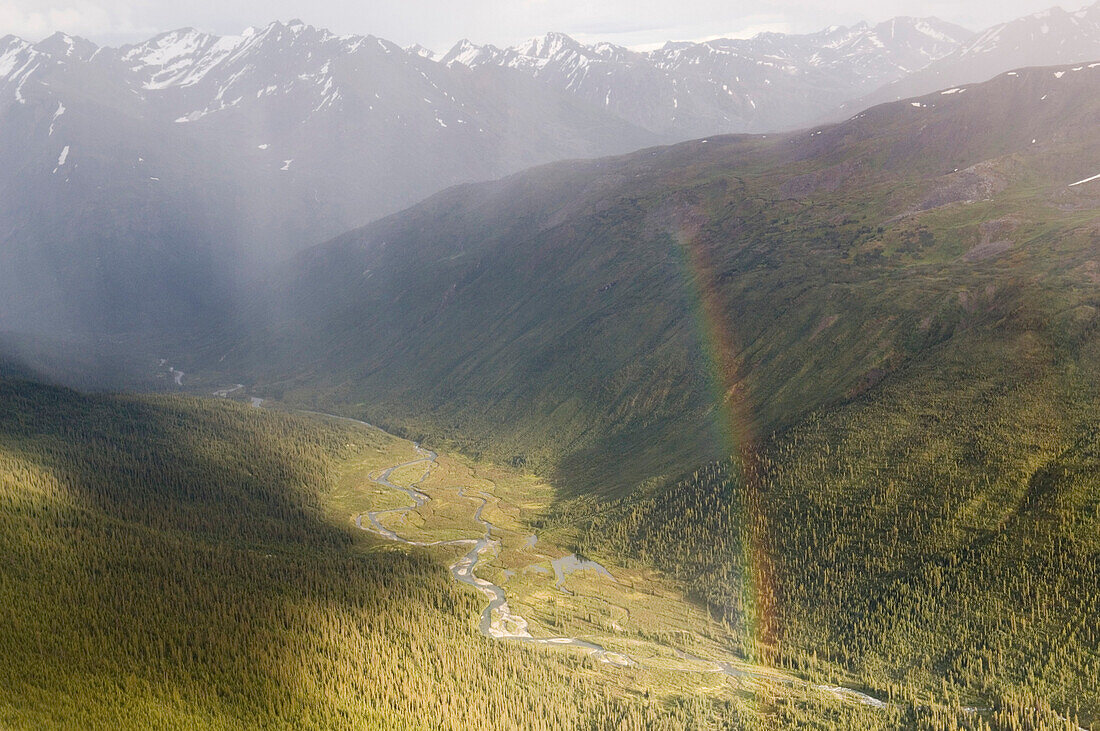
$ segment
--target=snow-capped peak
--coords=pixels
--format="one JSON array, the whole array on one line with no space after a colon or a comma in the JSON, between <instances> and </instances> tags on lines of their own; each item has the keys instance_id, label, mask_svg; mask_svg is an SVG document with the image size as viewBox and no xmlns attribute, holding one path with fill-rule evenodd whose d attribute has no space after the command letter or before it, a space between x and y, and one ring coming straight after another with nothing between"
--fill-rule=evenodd
<instances>
[{"instance_id":1,"label":"snow-capped peak","mask_svg":"<svg viewBox=\"0 0 1100 731\"><path fill-rule=\"evenodd\" d=\"M510 49L521 55L540 58L551 58L560 54L564 51L573 52L580 52L591 49L583 47L569 36L559 32L550 32L541 37L536 37Z\"/></svg>"},{"instance_id":2,"label":"snow-capped peak","mask_svg":"<svg viewBox=\"0 0 1100 731\"><path fill-rule=\"evenodd\" d=\"M1100 2L1071 14L1058 6L994 26L988 29L958 51L959 57L976 56L1005 52L1041 54L1043 45L1058 45L1066 61L1077 55L1076 60L1086 60L1100 48Z\"/></svg>"},{"instance_id":3,"label":"snow-capped peak","mask_svg":"<svg viewBox=\"0 0 1100 731\"><path fill-rule=\"evenodd\" d=\"M0 79L6 79L20 66L25 62L25 56L34 52L30 43L10 35L0 39Z\"/></svg>"},{"instance_id":4,"label":"snow-capped peak","mask_svg":"<svg viewBox=\"0 0 1100 731\"><path fill-rule=\"evenodd\" d=\"M208 72L242 43L243 37L220 37L200 32L192 28L185 28L161 34L142 44L121 49L121 58L131 70L142 78L142 87L154 90L177 86L190 86L201 80Z\"/></svg>"},{"instance_id":5,"label":"snow-capped peak","mask_svg":"<svg viewBox=\"0 0 1100 731\"><path fill-rule=\"evenodd\" d=\"M440 61L446 66L458 65L473 67L487 63L494 63L504 52L492 45L479 46L474 44L469 39L460 39Z\"/></svg>"},{"instance_id":6,"label":"snow-capped peak","mask_svg":"<svg viewBox=\"0 0 1100 731\"><path fill-rule=\"evenodd\" d=\"M418 44L414 44L404 49L406 52L418 57L430 60L435 60L437 54L433 51Z\"/></svg>"},{"instance_id":7,"label":"snow-capped peak","mask_svg":"<svg viewBox=\"0 0 1100 731\"><path fill-rule=\"evenodd\" d=\"M36 49L51 56L57 60L81 62L89 59L99 48L89 40L76 36L71 36L60 31L33 45Z\"/></svg>"},{"instance_id":8,"label":"snow-capped peak","mask_svg":"<svg viewBox=\"0 0 1100 731\"><path fill-rule=\"evenodd\" d=\"M475 67L493 65L517 70L599 106L632 115L646 108L644 126L683 135L775 127L793 123L789 98L821 99L820 104L840 94L850 98L895 80L950 53L972 35L969 31L933 18L899 18L876 25L835 26L807 36L765 32L748 39L719 39L703 42L669 42L657 50L638 52L608 43L585 45L562 33L549 33L503 50L462 41L444 58L446 63Z\"/></svg>"},{"instance_id":9,"label":"snow-capped peak","mask_svg":"<svg viewBox=\"0 0 1100 731\"><path fill-rule=\"evenodd\" d=\"M26 104L26 98L23 94L24 87L34 74L49 60L50 56L36 49L33 45L13 36L7 36L0 40L0 81L7 85L18 104Z\"/></svg>"}]
</instances>

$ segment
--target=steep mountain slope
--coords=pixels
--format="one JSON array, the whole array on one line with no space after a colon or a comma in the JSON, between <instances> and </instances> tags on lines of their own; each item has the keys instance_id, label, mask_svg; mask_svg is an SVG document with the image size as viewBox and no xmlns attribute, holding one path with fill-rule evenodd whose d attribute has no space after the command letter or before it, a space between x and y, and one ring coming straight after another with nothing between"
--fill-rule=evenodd
<instances>
[{"instance_id":1,"label":"steep mountain slope","mask_svg":"<svg viewBox=\"0 0 1100 731\"><path fill-rule=\"evenodd\" d=\"M1086 305L1094 263L1085 248L1094 225L1096 184L1066 185L1100 171L1095 145L1099 68L1029 70L981 85L872 109L847 123L792 136L713 138L615 159L554 165L491 184L461 187L306 254L255 295L269 321L254 320L213 355L229 373L254 374L274 392L417 430L463 436L471 449L491 448L498 457L562 471L561 478L579 489L629 485L655 475L673 475L729 450L712 395L718 393L762 434L795 422L809 411L856 397L952 342L998 332L1010 314L1026 306L1054 319L1062 310L1024 284L1031 278L1065 287Z\"/></svg>"},{"instance_id":2,"label":"steep mountain slope","mask_svg":"<svg viewBox=\"0 0 1100 731\"><path fill-rule=\"evenodd\" d=\"M822 412L761 444L756 471L733 459L700 468L669 490L656 495L636 494L612 506L581 503L562 512L571 516L594 516L580 549L601 559L627 555L679 577L701 600L742 630L745 645L760 656L797 664L802 657L831 658L849 667L867 688L888 689L893 699L922 698L993 710L993 728L1092 728L1100 719L1098 527L1100 513L1096 424L1098 343L1094 335L1072 359L1031 332L1021 331L995 342L951 350L950 354L857 402ZM1067 340L1076 322L1050 329Z\"/></svg>"},{"instance_id":3,"label":"steep mountain slope","mask_svg":"<svg viewBox=\"0 0 1100 731\"><path fill-rule=\"evenodd\" d=\"M842 124L782 137L718 137L598 162L553 165L492 184L461 187L305 254L280 278L265 285L290 303L203 356L207 365L255 379L257 392L344 410L551 473L562 492L556 522L581 527L577 548L589 555L631 558L676 576L742 636L743 653L783 667L811 667L821 657L852 669L869 689L902 703L970 707L971 726L1054 728L1100 719L1096 466L1100 355L1100 64L1023 70L980 84L877 107Z\"/></svg>"},{"instance_id":4,"label":"steep mountain slope","mask_svg":"<svg viewBox=\"0 0 1100 731\"><path fill-rule=\"evenodd\" d=\"M374 37L342 37L295 22L250 31L240 38L218 38L186 29L161 35L143 44L119 49L103 48L59 34L34 45L9 36L0 40L0 324L0 329L45 329L83 332L173 328L219 315L241 271L250 271L461 181L493 178L537 163L634 149L657 139L602 110L593 109L520 75L497 69L451 69Z\"/></svg>"},{"instance_id":5,"label":"steep mountain slope","mask_svg":"<svg viewBox=\"0 0 1100 731\"><path fill-rule=\"evenodd\" d=\"M873 26L863 23L850 27L834 27L806 36L765 33L748 40L722 39L700 43L669 43L659 50L643 53L606 43L586 46L558 32L506 49L460 42L440 60L446 64L472 67L500 66L521 71L556 89L564 90L596 106L601 106L646 129L679 139L722 133L792 129L810 123L845 100L861 96L878 87L903 77L950 53L972 36L969 31L933 18L918 19L900 17Z\"/></svg>"},{"instance_id":6,"label":"steep mountain slope","mask_svg":"<svg viewBox=\"0 0 1100 731\"><path fill-rule=\"evenodd\" d=\"M1100 59L1100 2L1072 13L1057 7L992 27L975 36L950 53L926 66L867 95L846 103L843 107L851 113L879 103L920 95L964 84L981 82L1016 68L1089 62Z\"/></svg>"}]
</instances>

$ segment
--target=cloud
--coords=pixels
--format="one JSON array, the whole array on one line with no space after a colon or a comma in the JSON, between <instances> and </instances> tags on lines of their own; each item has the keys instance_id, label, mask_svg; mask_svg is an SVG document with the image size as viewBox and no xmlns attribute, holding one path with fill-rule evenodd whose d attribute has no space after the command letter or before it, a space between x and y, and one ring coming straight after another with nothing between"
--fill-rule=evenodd
<instances>
[{"instance_id":1,"label":"cloud","mask_svg":"<svg viewBox=\"0 0 1100 731\"><path fill-rule=\"evenodd\" d=\"M84 35L96 34L110 31L114 25L107 11L100 7L86 3L64 7L53 7L37 8L21 6L11 2L0 2L0 33L12 33L23 37L36 38L48 35L58 30Z\"/></svg>"},{"instance_id":2,"label":"cloud","mask_svg":"<svg viewBox=\"0 0 1100 731\"><path fill-rule=\"evenodd\" d=\"M768 32L788 33L796 31L791 23L781 16L769 15L753 15L739 19L738 23L727 30L715 31L714 25L704 22L685 25L647 27L634 29L616 30L610 28L601 32L580 31L571 33L578 40L587 44L605 40L638 51L647 51L659 48L669 41L703 42L725 38L751 38L761 33Z\"/></svg>"},{"instance_id":3,"label":"cloud","mask_svg":"<svg viewBox=\"0 0 1100 731\"><path fill-rule=\"evenodd\" d=\"M189 26L221 33L238 33L245 27L295 17L341 34L374 34L404 45L417 42L440 51L463 37L504 46L553 30L566 32L586 42L603 40L634 47L659 45L668 40L697 40L721 37L748 37L762 31L810 33L830 25L883 20L894 15L937 15L975 29L1045 8L1055 0L976 0L962 4L952 0L767 0L755 3L726 0L469 0L367 0L361 3L344 0L192 0L181 3L164 0L0 0L0 35L12 33L34 40L61 29L103 43L126 42L146 38L160 31ZM1086 0L1062 0L1076 7Z\"/></svg>"},{"instance_id":4,"label":"cloud","mask_svg":"<svg viewBox=\"0 0 1100 731\"><path fill-rule=\"evenodd\" d=\"M105 38L141 34L150 35L159 30L151 25L135 25L128 2L97 2L90 0L72 0L62 3L43 2L39 0L0 0L0 35L9 33L31 40L37 40L59 31L92 38Z\"/></svg>"}]
</instances>

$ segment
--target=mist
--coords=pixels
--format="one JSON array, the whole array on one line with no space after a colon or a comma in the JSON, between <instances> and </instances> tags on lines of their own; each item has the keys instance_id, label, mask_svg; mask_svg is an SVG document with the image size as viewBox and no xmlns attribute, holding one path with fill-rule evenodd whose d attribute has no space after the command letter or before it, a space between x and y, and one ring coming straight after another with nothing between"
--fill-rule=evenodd
<instances>
[{"instance_id":1,"label":"mist","mask_svg":"<svg viewBox=\"0 0 1100 731\"><path fill-rule=\"evenodd\" d=\"M0 331L38 344L19 352L50 352L51 372L69 356L78 364L109 350L111 364L129 358L141 364L164 352L192 352L200 342L213 352L258 324L296 317L275 283L291 281L305 251L460 184L492 180L554 161L594 158L722 134L775 134L846 118L870 103L991 77L1025 58L1028 64L1089 59L1098 45L1061 10L1047 19L1018 22L1057 26L1048 45L1030 43L1026 54L984 54L981 67L958 66L959 50L982 35L950 22L903 19L797 36L774 35L667 45L645 52L584 42L555 32L508 49L466 42L441 55L374 36L342 36L300 21L276 22L227 37L186 30L157 34L137 44L109 47L58 33L36 43L10 36L0 42ZM585 33L612 31L614 26L590 16ZM648 24L659 29L664 14L655 5ZM102 382L126 382L118 373Z\"/></svg>"},{"instance_id":2,"label":"mist","mask_svg":"<svg viewBox=\"0 0 1100 731\"><path fill-rule=\"evenodd\" d=\"M52 728L799 728L1086 729L1100 720L1100 3L1066 10L1032 2L789 2L506 0L315 3L0 0L0 71L0 706L0 725Z\"/></svg>"}]
</instances>

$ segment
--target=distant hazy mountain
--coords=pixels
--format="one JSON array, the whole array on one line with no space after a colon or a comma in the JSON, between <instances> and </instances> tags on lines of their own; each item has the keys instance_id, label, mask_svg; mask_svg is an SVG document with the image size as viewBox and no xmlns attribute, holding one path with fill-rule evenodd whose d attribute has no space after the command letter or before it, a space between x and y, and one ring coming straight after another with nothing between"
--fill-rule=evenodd
<instances>
[{"instance_id":1,"label":"distant hazy mountain","mask_svg":"<svg viewBox=\"0 0 1100 731\"><path fill-rule=\"evenodd\" d=\"M847 103L844 109L854 112L877 103L902 99L964 84L984 81L1012 69L1082 62L1100 61L1100 2L1089 7L1072 13L1057 7L992 27L977 35L946 56L870 94Z\"/></svg>"},{"instance_id":2,"label":"distant hazy mountain","mask_svg":"<svg viewBox=\"0 0 1100 731\"><path fill-rule=\"evenodd\" d=\"M768 131L801 126L830 114L845 100L864 98L888 82L914 78L930 88L957 85L959 74L931 75L958 59L983 58L972 77L1040 61L1037 48L1075 60L1100 56L1097 8L1070 15L1059 11L1018 21L970 40L968 31L934 19L900 18L874 26L835 27L807 36L764 34L752 39L670 44L643 54L608 44L586 46L558 34L506 50L461 43L441 58L418 46L405 49L373 36L340 36L294 21L223 38L185 28L116 50L61 34L33 44L10 36L0 39L0 330L102 331L173 327L222 316L239 279L296 251L414 203L453 184L496 178L553 160L601 156L723 131Z\"/></svg>"},{"instance_id":3,"label":"distant hazy mountain","mask_svg":"<svg viewBox=\"0 0 1100 731\"><path fill-rule=\"evenodd\" d=\"M761 34L748 40L723 39L699 43L669 43L658 50L642 53L607 43L586 46L558 32L506 49L461 42L441 59L446 65L476 68L499 66L521 71L551 87L569 92L593 105L605 107L633 123L663 135L685 138L726 132L767 131L796 128L816 120L843 101L863 95L887 83L898 80L955 51L973 33L935 18L918 19L901 17L873 26L863 23L850 27L833 27L810 35Z\"/></svg>"},{"instance_id":4,"label":"distant hazy mountain","mask_svg":"<svg viewBox=\"0 0 1100 731\"><path fill-rule=\"evenodd\" d=\"M162 34L144 43L113 50L59 33L35 45L10 36L0 39L0 329L18 328L33 320L44 326L128 328L166 319L191 320L218 305L224 282L241 272L401 208L454 183L493 178L550 160L625 152L658 140L610 113L509 70L445 67L418 49L406 50L376 37L342 37L296 22L247 31L241 37L217 37L188 29Z\"/></svg>"}]
</instances>

